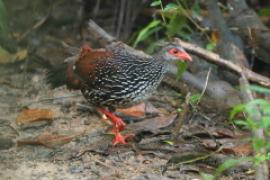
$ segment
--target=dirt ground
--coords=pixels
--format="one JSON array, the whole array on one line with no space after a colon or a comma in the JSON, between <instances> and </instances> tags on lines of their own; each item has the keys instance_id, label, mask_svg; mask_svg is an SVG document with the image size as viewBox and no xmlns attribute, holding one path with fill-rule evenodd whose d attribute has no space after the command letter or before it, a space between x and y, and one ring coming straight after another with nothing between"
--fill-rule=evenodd
<instances>
[{"instance_id":1,"label":"dirt ground","mask_svg":"<svg viewBox=\"0 0 270 180\"><path fill-rule=\"evenodd\" d=\"M188 105L189 111L183 120L177 110L184 108L185 96L163 84L148 102L149 109L146 116L142 115L136 117L124 116L127 124L127 129L125 133L132 133L136 136L126 145L112 146L112 136L108 132L109 125L94 109L90 107L78 91L70 91L64 87L52 89L45 83L46 70L56 64L61 64L65 58L69 56L62 42L79 48L83 41L79 36L78 22L73 24L76 8L76 2L55 7L47 23L42 24L42 18L46 17L46 9L43 2L42 6L43 11L37 11L40 16L32 16L23 5L13 0L7 2L7 6L10 10L11 20L14 25L20 26L20 30L15 26L11 28L15 35L22 35L17 39L21 49L26 48L29 56L18 62L0 65L0 179L21 180L62 179L102 179L134 179L138 180L151 179L202 179L203 174L215 174L217 167L226 160L251 154L251 149L246 140L248 133L239 130L229 124L227 111L218 112L214 107L204 109L201 105L197 106ZM18 123L19 115L28 109L44 110L52 114L52 118L47 119L37 123L27 123L22 125ZM245 163L238 167L227 170L219 179L252 179L253 171L250 163ZM18 11L22 12L20 16L11 16ZM30 28L40 21L40 25L35 28ZM41 114L32 114L33 117ZM26 24L25 19L29 19Z\"/></svg>"},{"instance_id":2,"label":"dirt ground","mask_svg":"<svg viewBox=\"0 0 270 180\"><path fill-rule=\"evenodd\" d=\"M111 142L112 138L106 131L110 125L101 120L101 116L89 109L80 92L70 91L63 87L52 90L44 83L45 71L41 69L33 73L20 70L20 67L6 66L1 69L1 96L0 101L1 113L0 125L1 133L0 146L1 150L0 157L0 179L130 179L201 179L200 173L214 173L216 166L226 159L232 158L238 137L244 135L228 127L223 115L219 115L213 112L206 114L202 111L192 113L181 128L179 136L172 145L175 123L180 119L175 117L175 109L183 104L183 97L163 85L149 101L159 113L159 117L135 118L127 118L128 132L133 132L137 136L127 145L112 146ZM43 109L48 109L54 113L53 121L43 125L32 125L24 127L17 124L16 119L24 107ZM250 166L246 165L227 172L231 180L233 176L241 177L241 173L247 178L245 172L249 170ZM213 139L217 138L230 152L218 152L200 161L194 159L213 153L218 147ZM37 137L42 134L56 135L56 139L45 138L41 143L36 143ZM170 162L166 172L164 170L168 161ZM190 159L192 163L182 163Z\"/></svg>"},{"instance_id":3,"label":"dirt ground","mask_svg":"<svg viewBox=\"0 0 270 180\"><path fill-rule=\"evenodd\" d=\"M5 84L1 86L1 131L2 147L5 142L9 142L9 146L3 147L0 154L1 164L1 171L0 175L1 179L99 179L151 179L161 177L162 166L166 164L166 159L157 157L150 152L145 155L140 153L136 153L131 145L123 146L111 146L111 136L104 134L107 126L98 116L88 112L84 109L79 110L78 105L84 101L79 92L72 92L67 90L63 87L55 90L48 89L48 86L43 83L44 73L27 73L26 81L24 81L23 72L16 74L7 73L3 78L7 80ZM53 122L49 124L36 127L20 128L15 122L20 110L19 104L30 104L27 108L46 108L52 110L55 114ZM73 140L67 144L50 148L38 145L25 145L19 146L14 144L17 140L28 139L36 136L45 132L70 136L75 135ZM65 98L58 100L52 100L54 97L71 96L75 94L79 95L75 98ZM20 89L13 87L19 85L23 80L26 88ZM45 102L41 100L50 98L52 99ZM163 179L167 179L165 175Z\"/></svg>"}]
</instances>

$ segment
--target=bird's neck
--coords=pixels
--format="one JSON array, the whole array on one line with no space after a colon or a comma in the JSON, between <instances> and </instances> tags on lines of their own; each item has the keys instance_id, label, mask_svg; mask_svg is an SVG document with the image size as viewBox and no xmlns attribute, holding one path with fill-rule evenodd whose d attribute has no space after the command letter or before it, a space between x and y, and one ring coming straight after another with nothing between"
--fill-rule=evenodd
<instances>
[{"instance_id":1,"label":"bird's neck","mask_svg":"<svg viewBox=\"0 0 270 180\"><path fill-rule=\"evenodd\" d=\"M161 53L158 53L153 56L158 66L162 67L163 68L163 72L166 73L168 69L169 65L169 63Z\"/></svg>"}]
</instances>

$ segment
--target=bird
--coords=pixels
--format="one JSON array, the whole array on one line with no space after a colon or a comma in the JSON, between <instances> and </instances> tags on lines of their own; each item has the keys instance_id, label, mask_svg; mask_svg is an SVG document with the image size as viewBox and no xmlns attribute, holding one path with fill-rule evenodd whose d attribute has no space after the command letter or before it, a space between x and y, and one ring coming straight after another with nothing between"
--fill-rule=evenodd
<instances>
[{"instance_id":1,"label":"bird","mask_svg":"<svg viewBox=\"0 0 270 180\"><path fill-rule=\"evenodd\" d=\"M124 135L120 134L125 128L126 124L122 119L114 114L115 108L126 108L140 103L150 97L153 92L155 91L162 80L168 68L169 64L179 60L188 62L192 61L192 57L178 44L174 43L167 43L163 45L158 52L152 55L148 55L130 47L121 42L117 42L105 48L94 49L87 45L82 46L79 53L68 59L61 69L48 72L47 81L54 87L66 84L69 89L79 89L86 100L100 112L106 115L111 122L113 127L111 131L114 134L113 145L127 143L126 139L133 135L130 134ZM56 77L62 74L62 78Z\"/></svg>"}]
</instances>

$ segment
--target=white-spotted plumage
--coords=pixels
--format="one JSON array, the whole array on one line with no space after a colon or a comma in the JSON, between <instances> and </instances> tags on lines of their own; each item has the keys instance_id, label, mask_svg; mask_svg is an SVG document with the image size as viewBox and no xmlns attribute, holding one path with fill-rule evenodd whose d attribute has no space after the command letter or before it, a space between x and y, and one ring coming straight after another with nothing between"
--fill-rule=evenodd
<instances>
[{"instance_id":1,"label":"white-spotted plumage","mask_svg":"<svg viewBox=\"0 0 270 180\"><path fill-rule=\"evenodd\" d=\"M94 105L104 107L127 107L142 101L149 97L154 92L161 81L167 69L167 66L170 60L175 60L174 57L170 57L167 53L167 49L173 47L168 47L162 49L156 56L141 56L138 54L130 52L124 48L115 48L109 49L112 53L109 58L98 61L95 65L94 73L89 71L90 81L85 81L82 90L81 88L83 94L88 101ZM177 47L176 45L171 45L169 46Z\"/></svg>"}]
</instances>

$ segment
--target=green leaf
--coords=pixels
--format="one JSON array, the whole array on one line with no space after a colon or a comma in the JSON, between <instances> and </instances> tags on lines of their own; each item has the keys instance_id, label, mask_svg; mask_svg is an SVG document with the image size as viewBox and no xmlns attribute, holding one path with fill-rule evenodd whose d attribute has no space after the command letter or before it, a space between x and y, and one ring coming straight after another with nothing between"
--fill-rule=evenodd
<instances>
[{"instance_id":1,"label":"green leaf","mask_svg":"<svg viewBox=\"0 0 270 180\"><path fill-rule=\"evenodd\" d=\"M201 17L200 12L201 14L200 2L199 1L195 1L191 8L192 12L192 16L195 17Z\"/></svg>"},{"instance_id":2,"label":"green leaf","mask_svg":"<svg viewBox=\"0 0 270 180\"><path fill-rule=\"evenodd\" d=\"M182 61L178 61L177 64L177 79L179 80L184 72L186 71L187 67L187 63Z\"/></svg>"},{"instance_id":3,"label":"green leaf","mask_svg":"<svg viewBox=\"0 0 270 180\"><path fill-rule=\"evenodd\" d=\"M213 175L204 173L200 173L201 177L202 175L203 180L214 180L215 179Z\"/></svg>"},{"instance_id":4,"label":"green leaf","mask_svg":"<svg viewBox=\"0 0 270 180\"><path fill-rule=\"evenodd\" d=\"M250 125L244 120L236 120L233 122L237 125L248 127Z\"/></svg>"},{"instance_id":5,"label":"green leaf","mask_svg":"<svg viewBox=\"0 0 270 180\"><path fill-rule=\"evenodd\" d=\"M155 0L157 1L153 1L150 5L151 7L160 6L162 2L160 1L162 0Z\"/></svg>"},{"instance_id":6,"label":"green leaf","mask_svg":"<svg viewBox=\"0 0 270 180\"><path fill-rule=\"evenodd\" d=\"M179 114L182 110L181 108L177 108L176 110Z\"/></svg>"},{"instance_id":7,"label":"green leaf","mask_svg":"<svg viewBox=\"0 0 270 180\"><path fill-rule=\"evenodd\" d=\"M269 128L270 126L270 116L269 115L267 116L263 116L260 121L260 127L264 128L265 129Z\"/></svg>"},{"instance_id":8,"label":"green leaf","mask_svg":"<svg viewBox=\"0 0 270 180\"><path fill-rule=\"evenodd\" d=\"M174 142L169 140L167 140L163 141L163 142L172 146L174 145Z\"/></svg>"},{"instance_id":9,"label":"green leaf","mask_svg":"<svg viewBox=\"0 0 270 180\"><path fill-rule=\"evenodd\" d=\"M239 158L237 159L231 159L227 160L218 167L216 171L216 175L215 175L216 177L220 175L223 172L228 169L244 163L244 162L249 160L249 158Z\"/></svg>"},{"instance_id":10,"label":"green leaf","mask_svg":"<svg viewBox=\"0 0 270 180\"><path fill-rule=\"evenodd\" d=\"M258 152L261 148L265 147L265 145L266 145L264 140L262 139L260 139L253 137L252 142L253 148L256 149L254 150Z\"/></svg>"},{"instance_id":11,"label":"green leaf","mask_svg":"<svg viewBox=\"0 0 270 180\"><path fill-rule=\"evenodd\" d=\"M169 11L173 9L177 9L179 7L177 5L173 3L170 3L166 5L164 9L164 11Z\"/></svg>"},{"instance_id":12,"label":"green leaf","mask_svg":"<svg viewBox=\"0 0 270 180\"><path fill-rule=\"evenodd\" d=\"M216 43L210 42L208 44L207 42L206 48L207 50L212 51L216 48Z\"/></svg>"},{"instance_id":13,"label":"green leaf","mask_svg":"<svg viewBox=\"0 0 270 180\"><path fill-rule=\"evenodd\" d=\"M193 104L197 103L200 99L201 94L200 96L200 94L195 94L191 96L190 99L190 103Z\"/></svg>"},{"instance_id":14,"label":"green leaf","mask_svg":"<svg viewBox=\"0 0 270 180\"><path fill-rule=\"evenodd\" d=\"M266 105L262 108L262 112L265 114L268 114L269 116L270 112L270 103Z\"/></svg>"},{"instance_id":15,"label":"green leaf","mask_svg":"<svg viewBox=\"0 0 270 180\"><path fill-rule=\"evenodd\" d=\"M161 21L159 20L154 20L151 22L144 28L140 31L133 45L135 48L138 44L138 43L142 41L148 37L152 34L162 28L159 26L161 23Z\"/></svg>"},{"instance_id":16,"label":"green leaf","mask_svg":"<svg viewBox=\"0 0 270 180\"><path fill-rule=\"evenodd\" d=\"M230 112L229 119L232 120L235 116L237 114L243 111L245 107L245 104L240 104L235 106L234 106L232 110Z\"/></svg>"},{"instance_id":17,"label":"green leaf","mask_svg":"<svg viewBox=\"0 0 270 180\"><path fill-rule=\"evenodd\" d=\"M269 160L269 155L263 154L256 154L254 158L254 162L256 166L257 166L263 162L264 161Z\"/></svg>"},{"instance_id":18,"label":"green leaf","mask_svg":"<svg viewBox=\"0 0 270 180\"><path fill-rule=\"evenodd\" d=\"M264 7L266 8L261 8L258 13L260 16L270 16L270 7Z\"/></svg>"},{"instance_id":19,"label":"green leaf","mask_svg":"<svg viewBox=\"0 0 270 180\"><path fill-rule=\"evenodd\" d=\"M250 89L253 91L266 94L270 94L270 89L269 88L261 87L263 86L254 85L250 85Z\"/></svg>"},{"instance_id":20,"label":"green leaf","mask_svg":"<svg viewBox=\"0 0 270 180\"><path fill-rule=\"evenodd\" d=\"M256 129L259 127L259 123L258 125L257 122L252 119L250 118L252 117L247 117L246 120L247 124L249 129L252 130Z\"/></svg>"},{"instance_id":21,"label":"green leaf","mask_svg":"<svg viewBox=\"0 0 270 180\"><path fill-rule=\"evenodd\" d=\"M254 99L254 100L249 102L247 105L257 105L262 106L262 107L270 104L270 102L266 100L262 99Z\"/></svg>"},{"instance_id":22,"label":"green leaf","mask_svg":"<svg viewBox=\"0 0 270 180\"><path fill-rule=\"evenodd\" d=\"M168 25L166 25L166 34L169 36L167 37L172 37L176 35L178 33L182 32L187 22L187 18L184 16L179 15L176 13L171 16L170 16L169 20L170 18Z\"/></svg>"}]
</instances>

